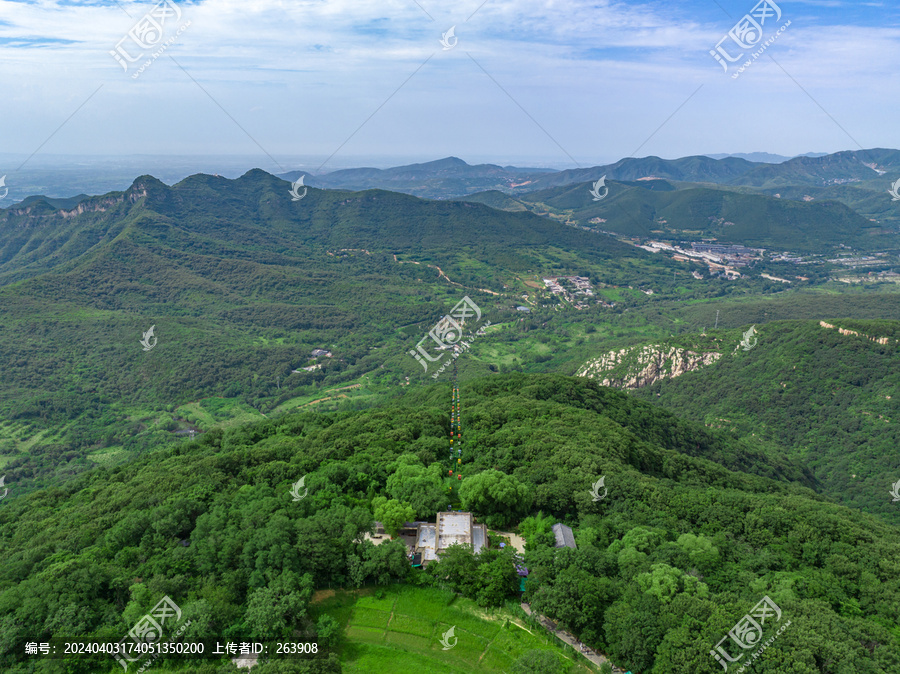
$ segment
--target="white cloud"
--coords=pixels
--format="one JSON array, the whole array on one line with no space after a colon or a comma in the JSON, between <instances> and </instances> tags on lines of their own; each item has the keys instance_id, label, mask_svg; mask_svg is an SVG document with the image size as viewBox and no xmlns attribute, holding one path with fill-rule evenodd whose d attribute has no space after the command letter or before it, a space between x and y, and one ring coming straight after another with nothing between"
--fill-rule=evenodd
<instances>
[{"instance_id":1,"label":"white cloud","mask_svg":"<svg viewBox=\"0 0 900 674\"><path fill-rule=\"evenodd\" d=\"M122 3L129 16L115 4L69 5L50 0L28 3L0 0L0 85L8 94L0 104L6 128L16 128L5 149L30 153L102 83L104 88L52 139L45 151L67 152L260 152L254 143L167 56L174 57L269 153L333 152L379 105L385 105L344 149L352 154L380 153L465 154L466 148L509 154L524 146L543 156L567 157L466 55L466 51L570 153L582 159L629 153L649 136L701 83L705 87L645 147L643 153L671 156L685 148L685 153L762 149L789 154L790 132L803 139L803 151L836 142L835 124L766 56L733 82L707 53L732 25L726 16L697 15L679 5L575 0L490 0L466 22L481 0L447 4L418 0L434 21L411 0L213 0L180 6L190 28L136 81L131 80L108 53L152 4ZM847 128L863 127L874 145L900 145L894 125L871 113L890 103L893 66L900 54L900 31L894 28L826 25L794 16L783 6L792 25L769 50L788 72ZM741 110L771 114L787 132L775 141L768 121ZM437 40L454 24L459 46L444 52ZM430 61L385 104L386 99L430 57Z\"/></svg>"}]
</instances>

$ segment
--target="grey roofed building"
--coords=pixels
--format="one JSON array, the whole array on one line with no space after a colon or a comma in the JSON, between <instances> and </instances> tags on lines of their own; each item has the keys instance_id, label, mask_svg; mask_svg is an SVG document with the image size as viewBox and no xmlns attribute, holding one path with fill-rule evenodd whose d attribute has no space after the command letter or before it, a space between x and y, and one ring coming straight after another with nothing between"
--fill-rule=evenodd
<instances>
[{"instance_id":1,"label":"grey roofed building","mask_svg":"<svg viewBox=\"0 0 900 674\"><path fill-rule=\"evenodd\" d=\"M433 524L423 524L419 526L414 551L422 556L421 558L424 563L437 559L436 544L436 526Z\"/></svg>"},{"instance_id":2,"label":"grey roofed building","mask_svg":"<svg viewBox=\"0 0 900 674\"><path fill-rule=\"evenodd\" d=\"M561 523L557 523L552 526L552 530L556 540L555 547L559 548L562 547L577 548L572 529L569 527Z\"/></svg>"}]
</instances>

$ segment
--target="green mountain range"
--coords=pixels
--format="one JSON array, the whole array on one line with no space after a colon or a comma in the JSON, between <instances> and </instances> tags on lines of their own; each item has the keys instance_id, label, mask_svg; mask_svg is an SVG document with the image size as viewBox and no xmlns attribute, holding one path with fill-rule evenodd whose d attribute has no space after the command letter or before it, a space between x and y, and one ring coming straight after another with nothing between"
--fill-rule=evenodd
<instances>
[{"instance_id":1,"label":"green mountain range","mask_svg":"<svg viewBox=\"0 0 900 674\"><path fill-rule=\"evenodd\" d=\"M155 239L166 245L199 254L239 254L245 259L270 259L273 253L289 259L313 249L376 248L398 254L424 250L445 261L473 249L511 256L507 266L518 272L537 259L527 251L543 249L550 244L580 251L594 260L609 259L626 253L635 258L648 257L613 241L599 241L587 234L561 227L529 214L514 215L469 204L431 202L392 192L368 191L359 193L313 190L299 203L290 201L287 183L256 169L237 180L202 175L192 176L170 188L149 176L139 177L128 191L82 200L72 210L60 209L43 199L0 212L0 277L8 281L35 275L56 265L73 261L88 252L96 255L109 249L105 244L123 244L126 239L141 245ZM190 237L203 238L203 243L189 241ZM477 229L472 222L477 220L485 224Z\"/></svg>"},{"instance_id":2,"label":"green mountain range","mask_svg":"<svg viewBox=\"0 0 900 674\"><path fill-rule=\"evenodd\" d=\"M673 329L710 325L708 301L728 312L728 302L782 289L763 279L739 282L695 280L684 273L682 264L524 210L516 212L460 201L429 201L385 191L348 192L310 188L304 199L292 202L287 183L259 170L235 180L197 174L170 188L149 176L139 177L129 190L62 205L39 199L0 212L0 357L5 365L0 391L0 458L23 489L72 476L98 463L117 463L188 431L259 418L310 404L371 403L426 374L409 354L447 310L469 294L493 323L491 338L475 345L465 368L468 377L509 370L575 372L597 346L665 336ZM611 185L611 197L598 205L615 213L627 199L647 205L685 193L664 180ZM565 301L545 288L544 276L577 275L589 280L594 295ZM781 311L751 319L743 303L729 325L792 316L827 299L820 295L788 301ZM842 316L871 317L867 301L837 296ZM559 207L593 202L584 184L553 198ZM790 235L812 237L812 216L822 205L796 204L804 229ZM749 202L783 209L792 202L738 195ZM158 344L147 351L140 342L152 325ZM820 223L820 237L838 236ZM315 349L330 350L332 357L312 356ZM652 297L633 285L655 290Z\"/></svg>"},{"instance_id":3,"label":"green mountain range","mask_svg":"<svg viewBox=\"0 0 900 674\"><path fill-rule=\"evenodd\" d=\"M837 249L842 245L867 250L880 250L897 247L896 233L861 215L837 200L823 199L809 202L729 190L675 184L665 180L644 180L629 182L608 181L604 185L610 191L606 197L596 201L591 193L592 183L577 184L537 191L515 197L491 191L466 197L464 201L483 203L510 211L525 209L542 214L552 213L570 224L632 237L695 241L707 240L780 250L795 250L799 252L825 252ZM887 194L877 202L886 210L890 199Z\"/></svg>"},{"instance_id":4,"label":"green mountain range","mask_svg":"<svg viewBox=\"0 0 900 674\"><path fill-rule=\"evenodd\" d=\"M304 171L293 171L277 176L294 182L303 174L305 184L321 188L354 190L383 189L406 193L426 198L439 199L458 196L487 189L513 189L516 184L547 173L553 173L555 169L522 168L510 166L503 167L491 164L470 165L457 157L448 157L440 160L385 169L369 168L356 168L339 170L320 175L314 175Z\"/></svg>"},{"instance_id":5,"label":"green mountain range","mask_svg":"<svg viewBox=\"0 0 900 674\"><path fill-rule=\"evenodd\" d=\"M701 155L668 160L659 157L625 158L611 164L565 170L539 169L486 164L470 165L456 157L387 169L365 168L344 169L316 175L303 171L293 171L278 176L291 181L305 176L305 184L323 188L361 190L376 188L408 193L427 198L452 198L495 189L512 194L520 194L597 180L603 176L615 181L662 180L770 189L790 186L823 187L839 184L860 183L885 194L891 181L900 177L900 150L875 148L813 156L800 156L776 163L752 161L736 156L728 156L716 159Z\"/></svg>"},{"instance_id":6,"label":"green mountain range","mask_svg":"<svg viewBox=\"0 0 900 674\"><path fill-rule=\"evenodd\" d=\"M8 467L23 478L42 480L87 469L93 461L116 461L186 430L201 410L180 408L196 400L218 396L234 401L235 409L220 412L223 418L259 418L284 404L297 406L316 400L322 387L381 383L394 387L421 370L409 352L438 319L469 293L497 325L515 323L522 291L534 292L534 273L590 273L597 283L616 284L636 270L645 278L667 279L671 266L638 249L527 213L509 213L474 204L432 201L384 191L349 192L310 190L300 202L290 200L289 184L259 170L236 180L197 175L171 188L148 176L138 178L130 190L82 200L72 209L58 209L44 199L0 212L0 339L4 376L0 385L0 406L6 419L0 438ZM158 345L145 349L140 342L152 325ZM331 350L334 357L311 356L315 349Z\"/></svg>"}]
</instances>

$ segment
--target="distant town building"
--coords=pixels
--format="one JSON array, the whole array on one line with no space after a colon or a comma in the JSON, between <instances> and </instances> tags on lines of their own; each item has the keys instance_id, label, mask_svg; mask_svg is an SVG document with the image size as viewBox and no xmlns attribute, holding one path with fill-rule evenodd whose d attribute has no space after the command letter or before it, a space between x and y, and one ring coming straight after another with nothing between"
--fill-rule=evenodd
<instances>
[{"instance_id":1,"label":"distant town building","mask_svg":"<svg viewBox=\"0 0 900 674\"><path fill-rule=\"evenodd\" d=\"M331 358L332 356L332 352L322 349L316 349L312 350L311 355L314 357L318 357L323 356Z\"/></svg>"},{"instance_id":2,"label":"distant town building","mask_svg":"<svg viewBox=\"0 0 900 674\"><path fill-rule=\"evenodd\" d=\"M517 306L516 309L523 312L530 313L531 309L527 307L523 306Z\"/></svg>"},{"instance_id":3,"label":"distant town building","mask_svg":"<svg viewBox=\"0 0 900 674\"><path fill-rule=\"evenodd\" d=\"M756 257L766 249L756 249L750 248L740 245L731 245L717 244L691 243L692 249L698 252L704 252L722 255L741 256Z\"/></svg>"}]
</instances>

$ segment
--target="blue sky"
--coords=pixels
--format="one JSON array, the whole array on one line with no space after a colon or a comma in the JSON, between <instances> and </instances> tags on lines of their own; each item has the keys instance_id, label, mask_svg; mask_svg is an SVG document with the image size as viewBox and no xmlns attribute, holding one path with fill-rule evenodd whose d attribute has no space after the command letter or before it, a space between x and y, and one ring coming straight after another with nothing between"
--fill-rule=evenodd
<instances>
[{"instance_id":1,"label":"blue sky","mask_svg":"<svg viewBox=\"0 0 900 674\"><path fill-rule=\"evenodd\" d=\"M471 162L588 166L632 156L674 157L705 153L766 151L784 155L875 147L900 147L897 115L900 27L895 4L833 0L778 1L781 18L763 24L763 43L790 21L759 59L733 79L744 56L724 71L709 52L756 3L737 0L630 2L563 0L209 0L176 3L180 17L169 7L161 42L149 33L141 47L126 35L155 3L0 0L0 120L0 153L51 155L214 154L258 156L257 166L274 171L296 169L295 157L331 158L322 170L346 165L346 157L433 159L453 154ZM136 60L125 70L110 53L117 48ZM457 42L445 50L439 39L453 25ZM165 51L152 61L152 53L166 43ZM153 61L134 79L141 63Z\"/></svg>"}]
</instances>

